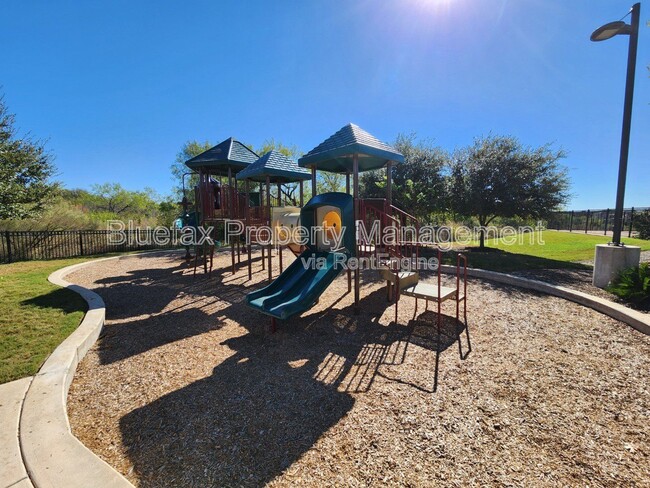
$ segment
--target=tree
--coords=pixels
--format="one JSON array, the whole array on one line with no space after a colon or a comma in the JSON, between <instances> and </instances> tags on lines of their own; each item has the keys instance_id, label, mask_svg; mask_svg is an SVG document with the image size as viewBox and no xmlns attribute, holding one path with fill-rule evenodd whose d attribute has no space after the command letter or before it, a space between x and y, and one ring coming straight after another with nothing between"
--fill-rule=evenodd
<instances>
[{"instance_id":1,"label":"tree","mask_svg":"<svg viewBox=\"0 0 650 488\"><path fill-rule=\"evenodd\" d=\"M392 171L392 192L394 205L412 214L420 220L428 221L433 213L446 210L447 202L445 173L449 157L445 151L428 140L417 141L416 134L399 134L393 146L404 156L404 163L394 164ZM386 193L386 175L384 170L365 173L361 176L361 192L362 198L384 198Z\"/></svg>"},{"instance_id":2,"label":"tree","mask_svg":"<svg viewBox=\"0 0 650 488\"><path fill-rule=\"evenodd\" d=\"M58 184L50 181L55 172L55 168L53 164L53 156L45 150L43 143L27 138L18 138L14 126L15 118L13 114L9 114L3 98L0 96L0 219L21 219L38 216L55 195L58 189Z\"/></svg>"},{"instance_id":3,"label":"tree","mask_svg":"<svg viewBox=\"0 0 650 488\"><path fill-rule=\"evenodd\" d=\"M317 180L317 190L319 193L336 192L345 192L345 176L341 174L322 171L318 173Z\"/></svg>"},{"instance_id":4,"label":"tree","mask_svg":"<svg viewBox=\"0 0 650 488\"><path fill-rule=\"evenodd\" d=\"M158 202L157 217L157 224L163 226L167 227L171 227L174 223L179 217L181 213L178 203L173 200L172 197L168 197Z\"/></svg>"},{"instance_id":5,"label":"tree","mask_svg":"<svg viewBox=\"0 0 650 488\"><path fill-rule=\"evenodd\" d=\"M118 183L94 184L80 203L96 220L107 220L112 219L133 220L139 223L154 221L158 216L160 196L153 189L147 188L141 191L130 191L125 189ZM83 191L75 190L80 195L84 195Z\"/></svg>"},{"instance_id":6,"label":"tree","mask_svg":"<svg viewBox=\"0 0 650 488\"><path fill-rule=\"evenodd\" d=\"M344 176L340 174L324 172L319 172L317 178L317 190L319 193L332 192L340 192L344 191ZM273 138L266 140L257 152L260 156L271 150L276 150L296 161L304 154L297 146L292 144L287 146ZM283 192L296 206L297 202L297 195L298 183L283 185ZM311 187L306 180L304 184L304 196L306 202L311 196Z\"/></svg>"},{"instance_id":7,"label":"tree","mask_svg":"<svg viewBox=\"0 0 650 488\"><path fill-rule=\"evenodd\" d=\"M541 219L567 202L569 195L569 181L566 169L557 162L566 156L563 150L553 150L549 144L536 148L524 147L515 137L499 136L490 136L476 139L472 145L455 153L453 158L450 181L450 203L455 212L463 215L477 217L480 227L480 246L483 250L485 243L485 227L497 217L518 217L526 219Z\"/></svg>"},{"instance_id":8,"label":"tree","mask_svg":"<svg viewBox=\"0 0 650 488\"><path fill-rule=\"evenodd\" d=\"M639 233L638 237L641 239L650 239L650 210L645 210L634 216L634 227Z\"/></svg>"},{"instance_id":9,"label":"tree","mask_svg":"<svg viewBox=\"0 0 650 488\"><path fill-rule=\"evenodd\" d=\"M275 150L296 161L304 154L295 144L286 145L279 141L276 141L273 137L264 141L264 143L255 151L258 155L262 156L271 150ZM291 204L295 206L299 204L299 197L298 193L299 183L282 184L282 193ZM307 192L311 192L305 184L304 188L305 192L303 196L308 197ZM273 188L271 192L272 194L274 189Z\"/></svg>"},{"instance_id":10,"label":"tree","mask_svg":"<svg viewBox=\"0 0 650 488\"><path fill-rule=\"evenodd\" d=\"M42 213L35 217L17 220L8 220L0 221L0 229L6 230L23 231L49 231L91 229L98 229L105 228L105 223L93 220L92 216L80 206L62 196L58 195L50 202Z\"/></svg>"},{"instance_id":11,"label":"tree","mask_svg":"<svg viewBox=\"0 0 650 488\"><path fill-rule=\"evenodd\" d=\"M185 142L176 156L174 161L171 166L172 179L176 182L173 187L173 191L179 202L183 197L183 175L191 170L184 164L188 160L196 156L213 147L213 145L210 141L199 142L195 140L190 140ZM197 184L198 180L197 175L191 175L185 178L185 189L191 189ZM192 199L192 192L188 192L188 198Z\"/></svg>"},{"instance_id":12,"label":"tree","mask_svg":"<svg viewBox=\"0 0 650 488\"><path fill-rule=\"evenodd\" d=\"M262 156L271 150L275 150L283 154L291 159L296 160L300 158L303 154L301 150L295 145L286 145L279 141L276 141L273 137L264 141L262 145L256 150L253 150L260 156Z\"/></svg>"}]
</instances>

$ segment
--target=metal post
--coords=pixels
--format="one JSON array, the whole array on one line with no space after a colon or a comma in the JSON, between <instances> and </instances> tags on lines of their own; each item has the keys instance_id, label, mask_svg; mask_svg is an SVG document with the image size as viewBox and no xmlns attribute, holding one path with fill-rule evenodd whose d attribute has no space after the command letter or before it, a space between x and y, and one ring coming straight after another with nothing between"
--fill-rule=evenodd
<instances>
[{"instance_id":1,"label":"metal post","mask_svg":"<svg viewBox=\"0 0 650 488\"><path fill-rule=\"evenodd\" d=\"M233 214L233 204L232 199L233 201L232 182L232 171L231 167L228 167L228 217L231 218L233 217L232 212ZM222 197L223 199L223 195L222 193ZM222 200L222 204L223 206L223 202Z\"/></svg>"},{"instance_id":2,"label":"metal post","mask_svg":"<svg viewBox=\"0 0 650 488\"><path fill-rule=\"evenodd\" d=\"M240 223L242 219L242 209L238 207L240 203L239 198L239 182L236 177L232 179L235 184L235 217ZM241 233L237 238L237 264L241 264ZM246 210L244 207L244 213ZM248 204L245 205L248 206Z\"/></svg>"},{"instance_id":3,"label":"metal post","mask_svg":"<svg viewBox=\"0 0 650 488\"><path fill-rule=\"evenodd\" d=\"M357 153L353 157L353 178L354 220L355 229L352 230L355 232L355 257L358 257L357 241L356 234L356 223L359 217L358 212L359 179L358 157ZM355 313L358 313L360 289L360 273L359 266L357 266L355 272L354 280L355 282Z\"/></svg>"},{"instance_id":4,"label":"metal post","mask_svg":"<svg viewBox=\"0 0 650 488\"><path fill-rule=\"evenodd\" d=\"M313 166L311 167L311 171L312 179L311 177L312 183L312 198L317 195L316 173L316 168L317 167Z\"/></svg>"},{"instance_id":5,"label":"metal post","mask_svg":"<svg viewBox=\"0 0 650 488\"><path fill-rule=\"evenodd\" d=\"M11 263L12 261L12 251L11 244L10 231L6 230L8 231L5 231L5 235L7 250L7 257L8 261L6 262Z\"/></svg>"},{"instance_id":6,"label":"metal post","mask_svg":"<svg viewBox=\"0 0 650 488\"><path fill-rule=\"evenodd\" d=\"M630 238L632 233L633 225L634 214L635 210L633 206L631 209L630 218L630 220L628 236Z\"/></svg>"},{"instance_id":7,"label":"metal post","mask_svg":"<svg viewBox=\"0 0 650 488\"><path fill-rule=\"evenodd\" d=\"M248 178L245 181L246 205L246 210L245 214L246 220L246 229L245 238L249 235L250 231L250 182ZM252 278L252 258L251 251L252 239L249 239L246 243L247 254L248 262L248 275L250 281Z\"/></svg>"},{"instance_id":8,"label":"metal post","mask_svg":"<svg viewBox=\"0 0 650 488\"><path fill-rule=\"evenodd\" d=\"M300 180L299 185L299 197L300 207L302 208L304 205L304 191L303 184L304 184L303 180Z\"/></svg>"},{"instance_id":9,"label":"metal post","mask_svg":"<svg viewBox=\"0 0 650 488\"><path fill-rule=\"evenodd\" d=\"M346 173L346 193L349 194L350 194L350 173Z\"/></svg>"},{"instance_id":10,"label":"metal post","mask_svg":"<svg viewBox=\"0 0 650 488\"><path fill-rule=\"evenodd\" d=\"M636 3L632 8L631 17L631 27L628 54L626 83L624 109L621 142L615 215L614 218L614 227L612 243L615 245L621 245L621 235L623 224L624 198L629 149L634 82L637 51L640 10L640 3Z\"/></svg>"},{"instance_id":11,"label":"metal post","mask_svg":"<svg viewBox=\"0 0 650 488\"><path fill-rule=\"evenodd\" d=\"M281 274L283 272L282 247L282 246L278 244L277 249L279 260L279 268ZM283 206L282 200L282 196L281 183L279 182L277 183L278 197L278 204L279 206ZM285 203L286 205L286 200Z\"/></svg>"},{"instance_id":12,"label":"metal post","mask_svg":"<svg viewBox=\"0 0 650 488\"><path fill-rule=\"evenodd\" d=\"M271 206L270 183L270 176L266 175L266 193L268 217L268 224L270 227L271 223L272 215ZM268 279L272 281L272 243L269 243L268 248Z\"/></svg>"},{"instance_id":13,"label":"metal post","mask_svg":"<svg viewBox=\"0 0 650 488\"><path fill-rule=\"evenodd\" d=\"M392 204L392 161L388 161L386 169L387 178L386 183L386 194L387 204L389 208Z\"/></svg>"},{"instance_id":14,"label":"metal post","mask_svg":"<svg viewBox=\"0 0 650 488\"><path fill-rule=\"evenodd\" d=\"M234 198L232 182L232 171L231 167L228 167L228 218L231 219L234 217L234 204L233 202ZM232 274L236 273L235 245L233 238L232 238L230 241L231 247L231 254ZM222 207L223 205L223 192L222 190ZM207 262L207 257L203 256L206 258L206 264Z\"/></svg>"},{"instance_id":15,"label":"metal post","mask_svg":"<svg viewBox=\"0 0 650 488\"><path fill-rule=\"evenodd\" d=\"M259 196L259 218L260 220L264 218L263 212L265 200L264 187L263 183L259 182L258 186ZM262 270L266 270L266 253L265 246L261 245Z\"/></svg>"}]
</instances>

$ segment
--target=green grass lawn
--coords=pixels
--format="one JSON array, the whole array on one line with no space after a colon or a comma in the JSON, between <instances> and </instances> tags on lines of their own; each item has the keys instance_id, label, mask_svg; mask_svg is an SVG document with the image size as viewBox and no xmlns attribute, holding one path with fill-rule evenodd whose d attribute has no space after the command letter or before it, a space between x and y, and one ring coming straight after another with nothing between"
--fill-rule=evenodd
<instances>
[{"instance_id":1,"label":"green grass lawn","mask_svg":"<svg viewBox=\"0 0 650 488\"><path fill-rule=\"evenodd\" d=\"M0 265L0 384L35 374L48 356L80 323L87 309L86 302L76 293L49 283L46 278L57 269L97 258L136 253L128 252L56 260L20 262Z\"/></svg>"},{"instance_id":2,"label":"green grass lawn","mask_svg":"<svg viewBox=\"0 0 650 488\"><path fill-rule=\"evenodd\" d=\"M59 268L84 261L89 258L78 258L61 260L23 262L0 265L0 351L0 383L35 374L45 359L79 324L87 308L84 300L74 292L53 285L47 281L47 276Z\"/></svg>"},{"instance_id":3,"label":"green grass lawn","mask_svg":"<svg viewBox=\"0 0 650 488\"><path fill-rule=\"evenodd\" d=\"M542 243L535 239L531 243L531 234L520 235L523 239L512 245L506 245L503 240L493 239L486 240L486 251L478 251L478 242L473 242L467 250L469 265L473 267L504 272L533 269L589 268L579 262L593 259L596 245L608 243L611 237L590 235L576 232L574 233L551 231L542 232ZM650 250L650 241L645 240L625 238L621 240L626 244L640 246L642 250ZM445 261L451 262L453 256L447 256Z\"/></svg>"}]
</instances>

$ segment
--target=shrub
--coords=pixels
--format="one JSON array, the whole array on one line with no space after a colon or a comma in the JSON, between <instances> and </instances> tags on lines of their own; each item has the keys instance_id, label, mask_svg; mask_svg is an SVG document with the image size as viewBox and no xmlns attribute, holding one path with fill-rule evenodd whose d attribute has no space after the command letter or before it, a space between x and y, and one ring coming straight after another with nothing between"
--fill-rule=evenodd
<instances>
[{"instance_id":1,"label":"shrub","mask_svg":"<svg viewBox=\"0 0 650 488\"><path fill-rule=\"evenodd\" d=\"M607 289L612 293L634 305L645 308L650 306L650 263L642 263L640 266L627 268L623 270Z\"/></svg>"},{"instance_id":2,"label":"shrub","mask_svg":"<svg viewBox=\"0 0 650 488\"><path fill-rule=\"evenodd\" d=\"M650 239L650 210L645 210L634 217L634 227L639 233L639 238L644 239Z\"/></svg>"}]
</instances>

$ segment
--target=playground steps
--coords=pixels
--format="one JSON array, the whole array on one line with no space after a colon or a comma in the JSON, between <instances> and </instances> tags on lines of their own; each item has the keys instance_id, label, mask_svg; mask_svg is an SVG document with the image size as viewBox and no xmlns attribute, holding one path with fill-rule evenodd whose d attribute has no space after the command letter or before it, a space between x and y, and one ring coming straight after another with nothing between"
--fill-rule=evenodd
<instances>
[{"instance_id":1,"label":"playground steps","mask_svg":"<svg viewBox=\"0 0 650 488\"><path fill-rule=\"evenodd\" d=\"M399 278L399 286L400 290L416 285L419 281L419 273L415 271L400 271L396 273L389 268L385 267L380 269L381 278L394 285Z\"/></svg>"},{"instance_id":2,"label":"playground steps","mask_svg":"<svg viewBox=\"0 0 650 488\"><path fill-rule=\"evenodd\" d=\"M458 288L441 286L439 290L437 284L423 282L419 282L414 285L401 289L401 293L406 296L428 300L444 302L449 299L456 299L457 289ZM463 299L462 293L457 299L459 301Z\"/></svg>"}]
</instances>

